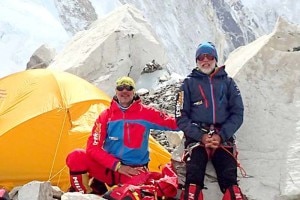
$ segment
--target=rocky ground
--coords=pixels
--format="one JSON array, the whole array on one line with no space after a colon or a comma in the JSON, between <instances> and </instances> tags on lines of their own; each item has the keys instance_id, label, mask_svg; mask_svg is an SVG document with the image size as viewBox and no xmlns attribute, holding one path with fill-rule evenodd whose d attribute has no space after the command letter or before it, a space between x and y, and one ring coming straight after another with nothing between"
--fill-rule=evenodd
<instances>
[{"instance_id":1,"label":"rocky ground","mask_svg":"<svg viewBox=\"0 0 300 200\"><path fill-rule=\"evenodd\" d=\"M176 83L168 85L167 85L160 88L156 90L152 93L140 94L140 98L141 97L144 104L152 106L167 113L171 115L174 115L175 110L175 106L176 94L180 86L180 83Z\"/></svg>"},{"instance_id":2,"label":"rocky ground","mask_svg":"<svg viewBox=\"0 0 300 200\"><path fill-rule=\"evenodd\" d=\"M158 89L152 93L148 93L140 95L144 104L152 106L172 116L174 116L175 108L176 94L180 86L180 83L177 83L165 86ZM172 144L164 131L155 130L151 130L151 135L164 147L171 153L173 152L176 146L176 142Z\"/></svg>"}]
</instances>

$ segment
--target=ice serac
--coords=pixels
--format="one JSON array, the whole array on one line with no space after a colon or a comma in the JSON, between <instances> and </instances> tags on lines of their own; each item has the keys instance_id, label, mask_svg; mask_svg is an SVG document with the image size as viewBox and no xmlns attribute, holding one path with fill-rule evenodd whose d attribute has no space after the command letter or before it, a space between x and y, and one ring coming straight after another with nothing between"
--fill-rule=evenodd
<instances>
[{"instance_id":1,"label":"ice serac","mask_svg":"<svg viewBox=\"0 0 300 200\"><path fill-rule=\"evenodd\" d=\"M137 80L141 73L145 65L153 60L163 66L167 63L167 59L165 51L151 27L139 11L135 7L126 4L120 7L105 17L94 22L88 30L82 31L76 34L73 38L60 54L54 58L54 62L48 68L64 70L77 75L93 83L110 95L114 93L113 85L118 76L128 75Z\"/></svg>"},{"instance_id":2,"label":"ice serac","mask_svg":"<svg viewBox=\"0 0 300 200\"><path fill-rule=\"evenodd\" d=\"M243 95L245 107L245 116L244 123L238 133L238 145L240 148L240 159L248 174L253 176L253 178L245 179L241 178L241 185L247 195L253 199L261 200L268 199L300 199L300 149L299 145L300 141L300 69L300 26L288 22L280 17L272 33L264 36L245 46L239 48L232 52L226 62L226 68L230 75L234 77Z\"/></svg>"}]
</instances>

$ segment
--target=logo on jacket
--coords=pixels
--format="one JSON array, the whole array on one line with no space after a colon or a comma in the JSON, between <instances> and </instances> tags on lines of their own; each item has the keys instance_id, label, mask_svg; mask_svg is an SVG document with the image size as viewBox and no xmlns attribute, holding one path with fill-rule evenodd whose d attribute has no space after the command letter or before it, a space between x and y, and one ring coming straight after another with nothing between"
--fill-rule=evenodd
<instances>
[{"instance_id":1,"label":"logo on jacket","mask_svg":"<svg viewBox=\"0 0 300 200\"><path fill-rule=\"evenodd\" d=\"M93 134L93 145L98 145L99 141L99 133L95 132Z\"/></svg>"},{"instance_id":2,"label":"logo on jacket","mask_svg":"<svg viewBox=\"0 0 300 200\"><path fill-rule=\"evenodd\" d=\"M100 133L99 135L101 128L101 124L97 123L96 122L96 127L92 135L93 137L93 145L98 145L99 143Z\"/></svg>"},{"instance_id":3,"label":"logo on jacket","mask_svg":"<svg viewBox=\"0 0 300 200\"><path fill-rule=\"evenodd\" d=\"M110 137L107 137L111 140L116 141L120 139L117 137L108 136Z\"/></svg>"},{"instance_id":4,"label":"logo on jacket","mask_svg":"<svg viewBox=\"0 0 300 200\"><path fill-rule=\"evenodd\" d=\"M183 108L183 107L184 91L180 91L177 95L177 98L175 110L175 117L180 117L181 115L181 111Z\"/></svg>"},{"instance_id":5,"label":"logo on jacket","mask_svg":"<svg viewBox=\"0 0 300 200\"><path fill-rule=\"evenodd\" d=\"M197 105L202 105L203 103L203 101L201 100L199 101L198 101L192 104Z\"/></svg>"}]
</instances>

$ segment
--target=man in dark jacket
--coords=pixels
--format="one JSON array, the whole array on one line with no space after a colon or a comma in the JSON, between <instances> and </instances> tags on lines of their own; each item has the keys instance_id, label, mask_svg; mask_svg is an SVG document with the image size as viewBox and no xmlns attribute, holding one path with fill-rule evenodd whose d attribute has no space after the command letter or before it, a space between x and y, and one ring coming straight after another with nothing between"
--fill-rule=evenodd
<instances>
[{"instance_id":1,"label":"man in dark jacket","mask_svg":"<svg viewBox=\"0 0 300 200\"><path fill-rule=\"evenodd\" d=\"M237 163L234 153L234 134L239 128L243 121L243 115L244 109L241 94L234 80L228 76L225 70L225 66L217 67L218 55L215 47L211 42L206 42L199 45L196 52L196 60L197 66L188 77L184 80L177 97L176 108L175 115L178 127L184 132L186 140L185 147L188 151L186 162L186 180L181 199L192 199L203 200L204 179L207 161L211 159L213 165L216 171L219 185L221 190L224 195L223 200L243 200L241 191L237 183Z\"/></svg>"}]
</instances>

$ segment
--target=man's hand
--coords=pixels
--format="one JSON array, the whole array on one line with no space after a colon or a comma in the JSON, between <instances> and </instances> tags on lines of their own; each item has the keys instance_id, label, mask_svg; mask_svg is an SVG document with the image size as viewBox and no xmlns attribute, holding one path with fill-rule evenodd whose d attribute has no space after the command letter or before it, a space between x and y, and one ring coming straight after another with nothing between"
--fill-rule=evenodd
<instances>
[{"instance_id":1,"label":"man's hand","mask_svg":"<svg viewBox=\"0 0 300 200\"><path fill-rule=\"evenodd\" d=\"M204 134L202 137L201 143L202 142L204 144L206 148L211 148L215 149L218 148L221 142L221 137L217 134L210 135L208 134Z\"/></svg>"},{"instance_id":2,"label":"man's hand","mask_svg":"<svg viewBox=\"0 0 300 200\"><path fill-rule=\"evenodd\" d=\"M143 167L136 167L134 168L129 166L123 165L121 165L119 169L117 171L121 174L123 174L130 177L137 175L141 174L139 173L145 171L145 168Z\"/></svg>"}]
</instances>

